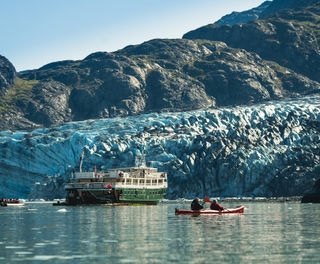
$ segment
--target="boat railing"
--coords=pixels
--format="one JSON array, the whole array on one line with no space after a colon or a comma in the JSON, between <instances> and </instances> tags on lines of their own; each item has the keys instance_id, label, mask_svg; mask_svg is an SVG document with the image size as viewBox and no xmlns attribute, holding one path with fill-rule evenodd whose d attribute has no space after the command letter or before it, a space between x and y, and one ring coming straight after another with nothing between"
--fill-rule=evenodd
<instances>
[{"instance_id":1,"label":"boat railing","mask_svg":"<svg viewBox=\"0 0 320 264\"><path fill-rule=\"evenodd\" d=\"M167 187L167 182L163 178L159 179L147 178L137 178L139 179L133 178L127 178L123 181L115 183L118 187L125 186L139 187L155 186L160 187Z\"/></svg>"},{"instance_id":2,"label":"boat railing","mask_svg":"<svg viewBox=\"0 0 320 264\"><path fill-rule=\"evenodd\" d=\"M129 187L129 186L133 188L138 187L146 187L150 186L162 188L167 187L167 183L166 179L162 178L133 178L129 177L131 178L123 178L116 180L118 181L111 180L113 181L93 182L75 182L69 183L65 186L68 188L91 189L91 188L96 189L104 189L108 187L106 186L112 185L113 187L115 183L117 187L119 187L124 186Z\"/></svg>"}]
</instances>

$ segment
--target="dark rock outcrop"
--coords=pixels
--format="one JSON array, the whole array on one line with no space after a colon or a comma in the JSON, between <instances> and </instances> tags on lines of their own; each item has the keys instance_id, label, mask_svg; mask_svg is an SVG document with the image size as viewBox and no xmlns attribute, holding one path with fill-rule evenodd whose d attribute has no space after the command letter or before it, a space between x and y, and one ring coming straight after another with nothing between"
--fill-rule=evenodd
<instances>
[{"instance_id":1,"label":"dark rock outcrop","mask_svg":"<svg viewBox=\"0 0 320 264\"><path fill-rule=\"evenodd\" d=\"M22 110L26 113L25 117L35 123L42 124L45 126L49 126L55 124L62 123L67 121L71 121L70 115L71 111L68 106L68 103L70 91L68 87L63 84L53 81L48 82L42 82L34 86L32 92L32 96L29 101L19 102Z\"/></svg>"},{"instance_id":2,"label":"dark rock outcrop","mask_svg":"<svg viewBox=\"0 0 320 264\"><path fill-rule=\"evenodd\" d=\"M230 14L224 16L213 24L222 25L229 25L231 26L236 24L245 23L249 22L253 20L259 19L261 14L267 9L272 2L273 1L265 1L259 6L246 11L240 12L233 12Z\"/></svg>"},{"instance_id":3,"label":"dark rock outcrop","mask_svg":"<svg viewBox=\"0 0 320 264\"><path fill-rule=\"evenodd\" d=\"M0 96L6 95L7 94L10 87L13 84L15 75L16 75L16 71L14 67L9 61L9 60L5 58L6 57L0 55Z\"/></svg>"},{"instance_id":4,"label":"dark rock outcrop","mask_svg":"<svg viewBox=\"0 0 320 264\"><path fill-rule=\"evenodd\" d=\"M312 5L319 4L318 0L275 0L271 1L265 1L259 6L255 8L241 12L233 12L230 14L224 16L213 24L220 25L229 25L231 26L236 24L240 24L247 23L254 20L261 19L272 16L276 14L280 14L286 11L293 10L297 11L299 8L303 8Z\"/></svg>"},{"instance_id":5,"label":"dark rock outcrop","mask_svg":"<svg viewBox=\"0 0 320 264\"><path fill-rule=\"evenodd\" d=\"M304 195L301 201L303 203L320 203L320 179L318 179L313 186L312 190Z\"/></svg>"},{"instance_id":6,"label":"dark rock outcrop","mask_svg":"<svg viewBox=\"0 0 320 264\"><path fill-rule=\"evenodd\" d=\"M291 69L316 81L320 82L320 50L319 46L320 36L320 21L319 17L320 13L320 1L318 0L316 4L297 10L290 10L266 19L258 20L245 24L230 26L220 26L213 24L208 25L187 33L182 37L188 39L203 39L215 41L222 41L235 48L241 48L258 54L264 59L274 61L283 66Z\"/></svg>"},{"instance_id":7,"label":"dark rock outcrop","mask_svg":"<svg viewBox=\"0 0 320 264\"><path fill-rule=\"evenodd\" d=\"M273 0L267 8L260 14L260 18L269 17L267 16L272 16L277 13L281 13L289 10L293 10L297 11L299 9L314 5L319 5L319 0Z\"/></svg>"}]
</instances>

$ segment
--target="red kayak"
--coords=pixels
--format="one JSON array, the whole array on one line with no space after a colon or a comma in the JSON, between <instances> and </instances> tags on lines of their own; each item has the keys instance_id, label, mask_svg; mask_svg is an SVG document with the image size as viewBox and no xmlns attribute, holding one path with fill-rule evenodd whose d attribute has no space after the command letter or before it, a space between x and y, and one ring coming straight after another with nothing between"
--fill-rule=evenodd
<instances>
[{"instance_id":1,"label":"red kayak","mask_svg":"<svg viewBox=\"0 0 320 264\"><path fill-rule=\"evenodd\" d=\"M240 207L229 209L225 209L222 211L208 209L198 210L188 210L176 209L175 212L176 215L182 215L180 214L186 215L190 215L207 214L231 214L240 213L244 213L244 210L245 206L238 206Z\"/></svg>"}]
</instances>

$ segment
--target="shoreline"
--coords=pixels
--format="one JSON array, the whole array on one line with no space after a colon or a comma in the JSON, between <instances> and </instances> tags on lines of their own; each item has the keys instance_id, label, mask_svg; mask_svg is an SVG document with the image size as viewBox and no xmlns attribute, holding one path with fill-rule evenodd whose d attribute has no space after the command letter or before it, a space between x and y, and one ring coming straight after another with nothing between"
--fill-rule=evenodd
<instances>
[{"instance_id":1,"label":"shoreline","mask_svg":"<svg viewBox=\"0 0 320 264\"><path fill-rule=\"evenodd\" d=\"M214 198L220 202L273 202L277 203L282 202L301 202L303 196L294 196L290 197L216 197ZM181 198L183 199L171 200L164 200L159 203L191 203L193 199L187 199Z\"/></svg>"},{"instance_id":2,"label":"shoreline","mask_svg":"<svg viewBox=\"0 0 320 264\"><path fill-rule=\"evenodd\" d=\"M214 198L220 202L272 202L276 203L285 202L301 202L303 196L294 196L290 197L216 197ZM182 199L170 200L165 199L159 202L159 204L181 203L191 203L193 199L188 199L180 198ZM56 200L52 201L29 201L25 200L25 204L50 204L57 203L57 201ZM60 202L64 202L64 199L61 199Z\"/></svg>"}]
</instances>

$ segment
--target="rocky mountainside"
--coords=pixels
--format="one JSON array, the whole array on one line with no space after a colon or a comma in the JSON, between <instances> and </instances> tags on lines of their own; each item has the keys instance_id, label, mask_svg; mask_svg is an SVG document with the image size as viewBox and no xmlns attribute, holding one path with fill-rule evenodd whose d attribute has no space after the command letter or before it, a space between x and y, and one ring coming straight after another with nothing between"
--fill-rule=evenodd
<instances>
[{"instance_id":1,"label":"rocky mountainside","mask_svg":"<svg viewBox=\"0 0 320 264\"><path fill-rule=\"evenodd\" d=\"M213 24L222 25L229 25L231 26L237 24L250 22L250 21L259 19L262 13L269 7L272 2L273 1L265 1L259 6L246 11L240 12L233 12L230 14L224 16Z\"/></svg>"},{"instance_id":2,"label":"rocky mountainside","mask_svg":"<svg viewBox=\"0 0 320 264\"><path fill-rule=\"evenodd\" d=\"M223 41L229 46L235 48L240 48L257 54L263 59L275 62L309 78L318 82L320 81L320 50L319 46L320 38L320 0L315 1L310 1L312 4L297 10L288 10L262 20L258 20L245 24L230 26L220 26L213 24L208 25L190 32L184 35L184 39L203 39L215 41Z\"/></svg>"},{"instance_id":3,"label":"rocky mountainside","mask_svg":"<svg viewBox=\"0 0 320 264\"><path fill-rule=\"evenodd\" d=\"M303 9L306 7L319 5L319 1L317 0L273 0L269 6L261 13L259 18L263 18L271 16L277 13L281 13L285 11L291 10L295 10L298 11L299 9Z\"/></svg>"},{"instance_id":4,"label":"rocky mountainside","mask_svg":"<svg viewBox=\"0 0 320 264\"><path fill-rule=\"evenodd\" d=\"M95 53L80 61L67 61L50 64L38 70L21 73L14 86L15 96L2 96L3 104L8 110L2 113L1 129L20 129L61 124L67 121L133 115L149 112L186 110L204 108L214 106L223 106L255 103L265 101L316 93L320 91L319 83L280 65L276 63L264 60L256 54L235 48L230 48L224 42L180 40L154 40L135 46L128 47L115 53Z\"/></svg>"},{"instance_id":5,"label":"rocky mountainside","mask_svg":"<svg viewBox=\"0 0 320 264\"><path fill-rule=\"evenodd\" d=\"M65 196L63 188L65 180L69 178L72 170L79 170L79 159L83 149L85 153L83 170L105 170L119 167L134 166L136 157L140 157L142 149L148 164L167 172L169 186L166 197L171 199L209 196L291 196L301 195L312 186L320 172L320 96L312 96L298 99L264 103L252 106L212 109L175 113L147 114L135 117L113 118L75 122L52 128L34 130L27 132L0 132L0 197L61 198Z\"/></svg>"},{"instance_id":6,"label":"rocky mountainside","mask_svg":"<svg viewBox=\"0 0 320 264\"><path fill-rule=\"evenodd\" d=\"M246 11L240 12L233 12L230 14L224 16L213 24L220 25L229 25L231 26L237 24L241 24L246 23L251 21L268 17L284 12L284 11L295 10L306 7L307 6L319 4L318 0L275 0L271 1L265 1L259 6Z\"/></svg>"}]
</instances>

